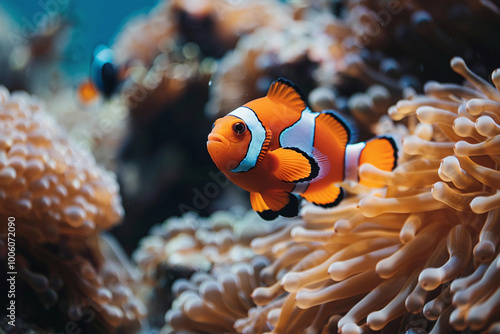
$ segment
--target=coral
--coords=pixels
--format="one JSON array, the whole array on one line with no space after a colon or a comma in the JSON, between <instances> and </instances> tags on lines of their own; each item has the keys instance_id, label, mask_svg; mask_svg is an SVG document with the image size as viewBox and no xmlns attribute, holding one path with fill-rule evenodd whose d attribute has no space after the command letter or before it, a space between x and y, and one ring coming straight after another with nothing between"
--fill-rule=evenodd
<instances>
[{"instance_id":1,"label":"coral","mask_svg":"<svg viewBox=\"0 0 500 334\"><path fill-rule=\"evenodd\" d=\"M116 63L125 65L129 80L123 90L131 112L138 114L138 119L172 106L183 94L187 86L199 82L206 86L216 67L215 59L219 58L234 47L241 37L265 25L270 29L286 29L292 21L292 11L290 7L275 1L236 2L225 0L215 1L180 1L162 2L148 14L137 17L128 22L118 36L113 46L116 55Z\"/></svg>"},{"instance_id":2,"label":"coral","mask_svg":"<svg viewBox=\"0 0 500 334\"><path fill-rule=\"evenodd\" d=\"M95 162L88 151L73 146L68 138L61 134L61 130L45 110L42 102L33 97L21 92L10 93L2 86L1 91L1 144L2 152L1 191L2 199L0 210L5 215L12 214L23 218L28 222L42 220L45 224L36 224L26 223L23 228L30 233L32 241L37 243L56 242L67 232L89 235L103 229L107 229L119 221L123 213L116 183L112 174L95 166Z\"/></svg>"},{"instance_id":3,"label":"coral","mask_svg":"<svg viewBox=\"0 0 500 334\"><path fill-rule=\"evenodd\" d=\"M127 23L114 42L113 48L117 56L117 62L121 64L132 63L139 63L148 67L152 64L155 57L162 53L169 52L173 42L183 39L183 43L191 42L198 46L205 57L219 58L234 47L240 37L251 32L261 26L283 26L288 23L287 19L291 10L288 6L275 1L264 1L260 0L251 2L224 0L207 1L162 1L148 14L134 17ZM275 16L279 12L287 15Z\"/></svg>"},{"instance_id":4,"label":"coral","mask_svg":"<svg viewBox=\"0 0 500 334\"><path fill-rule=\"evenodd\" d=\"M174 323L186 323L185 315L197 311L196 325L191 330L217 331L221 329L245 333L269 331L276 333L300 332L307 333L331 332L360 333L369 330L394 332L405 330L416 332L445 333L454 330L482 330L492 334L497 330L499 302L498 213L499 208L498 151L500 85L499 70L492 72L494 87L470 71L461 58L453 58L451 67L468 81L463 85L430 82L425 85L425 95L409 94L388 111L393 121L407 119L407 125L395 124L384 115L373 130L394 133L404 137L399 165L393 172L384 172L366 164L360 167L360 175L381 188L370 188L354 183L343 184L349 196L335 208L324 209L308 204L301 209L302 220L293 221L283 228L253 240L250 245L254 252L269 259L271 263L260 271L261 285L250 294L255 305L248 312L248 316L237 320L221 307L212 291L226 291L214 284L222 281L215 276L200 278L178 288L179 296L167 318ZM206 323L208 327L200 327L199 322ZM226 301L236 297L224 296Z\"/></svg>"},{"instance_id":5,"label":"coral","mask_svg":"<svg viewBox=\"0 0 500 334\"><path fill-rule=\"evenodd\" d=\"M15 220L16 242L16 264L19 275L38 295L42 303L48 308L61 300L66 301L68 317L72 320L81 320L93 310L92 319L84 318L85 323L91 322L96 315L103 320L105 326L117 327L121 325L134 323L145 315L144 307L131 288L137 278L118 247L107 237L100 236L100 232L109 229L120 221L124 214L114 174L97 166L90 152L74 144L46 111L42 101L23 92L10 93L5 87L0 87L0 219L6 222L9 216ZM8 224L2 224L2 235L6 235Z\"/></svg>"},{"instance_id":6,"label":"coral","mask_svg":"<svg viewBox=\"0 0 500 334\"><path fill-rule=\"evenodd\" d=\"M122 99L113 97L107 101L100 99L88 104L82 103L78 99L73 88L59 88L53 92L47 102L47 112L53 116L73 141L91 152L97 162L102 165L111 170L116 170L119 149L127 133L128 129L129 112L125 102Z\"/></svg>"},{"instance_id":7,"label":"coral","mask_svg":"<svg viewBox=\"0 0 500 334\"><path fill-rule=\"evenodd\" d=\"M134 64L140 64L145 66L149 66L157 55L165 48L168 47L169 40L177 33L176 21L172 14L171 5L166 1L160 3L147 14L139 15L134 17L128 21L118 35L117 35L113 44L113 50L115 54L117 64L126 64L130 62Z\"/></svg>"},{"instance_id":8,"label":"coral","mask_svg":"<svg viewBox=\"0 0 500 334\"><path fill-rule=\"evenodd\" d=\"M198 45L191 42L186 43L176 40L171 40L168 48L156 56L150 66L134 65L129 68L130 76L123 89L123 97L134 120L142 124L157 119L158 115L174 108L178 104L183 102L186 90L196 85L207 87L209 81L215 66L214 60L207 57L203 59Z\"/></svg>"},{"instance_id":9,"label":"coral","mask_svg":"<svg viewBox=\"0 0 500 334\"><path fill-rule=\"evenodd\" d=\"M326 65L315 71L321 64L329 62L332 66L336 66L336 58L329 55L329 50L335 46L339 37L328 34L329 24L332 24L333 17L327 14L315 18L314 22L305 19L294 21L293 12L285 12L281 11L279 17L289 23L278 26L263 25L254 31L240 38L234 50L222 58L212 79L210 98L205 108L205 113L212 118L220 117L236 107L265 94L271 82L280 76L300 83L301 88L307 93L316 85L315 74L326 75Z\"/></svg>"},{"instance_id":10,"label":"coral","mask_svg":"<svg viewBox=\"0 0 500 334\"><path fill-rule=\"evenodd\" d=\"M291 7L276 1L259 0L250 2L242 1L221 0L209 1L178 0L173 2L173 9L177 16L181 32L188 40L198 44L203 53L207 56L218 58L233 48L242 35L248 34L261 26L282 27L289 23L288 18L291 12Z\"/></svg>"},{"instance_id":11,"label":"coral","mask_svg":"<svg viewBox=\"0 0 500 334\"><path fill-rule=\"evenodd\" d=\"M206 108L206 113L211 116L220 116L251 99L259 97L265 92L269 83L278 76L284 76L294 81L300 81L300 85L307 94L316 86L332 88L337 97L349 97L374 85L380 85L391 92L393 103L404 95L404 90L410 87L419 90L427 79L443 79L448 77L445 64L454 55L463 56L484 74L497 62L491 55L496 54L496 44L483 40L498 23L498 12L494 4L486 3L474 5L461 1L439 9L426 1L346 1L342 10L329 12L326 3L307 1L300 6L296 1L290 5L291 10L274 15L287 24L272 26L268 23L240 38L233 51L224 56L215 74L211 88L211 98ZM469 24L473 18L481 23L465 30L462 22ZM345 107L337 104L337 110Z\"/></svg>"}]
</instances>

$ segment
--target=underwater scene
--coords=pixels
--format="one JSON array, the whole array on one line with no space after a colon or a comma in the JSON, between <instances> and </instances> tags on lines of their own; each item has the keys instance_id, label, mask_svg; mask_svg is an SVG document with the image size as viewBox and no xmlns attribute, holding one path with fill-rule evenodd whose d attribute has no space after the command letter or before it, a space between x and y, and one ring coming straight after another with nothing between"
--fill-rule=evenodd
<instances>
[{"instance_id":1,"label":"underwater scene","mask_svg":"<svg viewBox=\"0 0 500 334\"><path fill-rule=\"evenodd\" d=\"M500 333L500 0L170 0L122 1L20 0L0 3L0 256L1 301L0 334L81 334L85 333L164 334L213 333L350 334L373 333L397 334Z\"/></svg>"}]
</instances>

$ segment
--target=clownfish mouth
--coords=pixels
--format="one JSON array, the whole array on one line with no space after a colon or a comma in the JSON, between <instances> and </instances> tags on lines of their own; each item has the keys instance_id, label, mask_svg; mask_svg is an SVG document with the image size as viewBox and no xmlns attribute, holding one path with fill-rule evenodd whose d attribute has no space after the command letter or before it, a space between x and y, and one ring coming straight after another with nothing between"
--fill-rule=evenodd
<instances>
[{"instance_id":1,"label":"clownfish mouth","mask_svg":"<svg viewBox=\"0 0 500 334\"><path fill-rule=\"evenodd\" d=\"M228 149L230 145L230 142L223 136L219 134L215 133L210 133L208 136L207 146L209 144L219 144L219 143L223 145L225 149Z\"/></svg>"}]
</instances>

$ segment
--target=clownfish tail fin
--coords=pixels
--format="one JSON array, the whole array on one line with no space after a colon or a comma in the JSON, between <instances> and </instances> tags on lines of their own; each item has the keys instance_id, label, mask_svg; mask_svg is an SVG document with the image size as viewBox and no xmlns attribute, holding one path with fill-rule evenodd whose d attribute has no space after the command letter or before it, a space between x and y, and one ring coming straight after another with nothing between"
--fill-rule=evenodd
<instances>
[{"instance_id":1,"label":"clownfish tail fin","mask_svg":"<svg viewBox=\"0 0 500 334\"><path fill-rule=\"evenodd\" d=\"M395 138L387 135L375 138L367 142L365 147L362 151L359 158L359 166L365 163L369 163L379 169L386 171L392 171L397 166L398 152L399 152L397 142ZM364 185L377 186L365 181L361 178L360 183Z\"/></svg>"}]
</instances>

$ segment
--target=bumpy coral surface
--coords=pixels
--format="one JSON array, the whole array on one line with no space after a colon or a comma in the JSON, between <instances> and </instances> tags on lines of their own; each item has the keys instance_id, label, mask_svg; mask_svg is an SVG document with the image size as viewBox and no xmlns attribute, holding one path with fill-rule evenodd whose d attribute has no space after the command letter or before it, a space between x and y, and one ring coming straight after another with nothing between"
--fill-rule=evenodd
<instances>
[{"instance_id":1,"label":"bumpy coral surface","mask_svg":"<svg viewBox=\"0 0 500 334\"><path fill-rule=\"evenodd\" d=\"M37 292L41 301L48 308L59 300L66 300L68 316L75 321L82 319L89 309L95 310L92 318L99 317L106 326L114 327L127 323L131 324L144 316L144 307L134 294L131 288L136 277L132 269L126 267L127 261L114 242L108 238L100 238L99 232L110 228L121 220L123 213L117 184L113 174L97 166L90 152L75 145L65 134L46 111L42 102L35 97L22 92L9 93L4 87L0 88L0 218L6 222L9 216L15 219L17 271L22 279ZM6 234L7 224L2 224L2 234Z\"/></svg>"},{"instance_id":2,"label":"bumpy coral surface","mask_svg":"<svg viewBox=\"0 0 500 334\"><path fill-rule=\"evenodd\" d=\"M41 102L35 98L20 92L10 94L5 88L1 88L1 149L0 154L2 169L0 173L2 198L0 210L4 215L15 215L26 220L23 228L30 233L32 241L37 243L57 242L61 236L67 233L80 233L85 236L94 233L98 230L109 228L120 220L123 212L114 175L97 167L93 158L88 151L72 146L71 142L60 130L51 117L47 115ZM44 222L37 224L31 223L37 221Z\"/></svg>"},{"instance_id":3,"label":"bumpy coral surface","mask_svg":"<svg viewBox=\"0 0 500 334\"><path fill-rule=\"evenodd\" d=\"M410 95L389 109L389 115L395 120L407 119L406 128L382 117L374 131L392 132L404 137L399 166L392 172L383 172L370 165L362 165L359 173L381 188L367 188L355 183L344 184L350 196L337 207L325 210L308 204L301 211L303 221L292 222L278 231L253 240L251 244L254 253L264 255L273 262L260 271L261 286L253 290L251 296L256 306L250 309L246 318L242 318L230 325L234 317L215 317L219 305L212 294L182 293L174 304L177 309L188 313L196 308L200 315L191 330L200 330L200 323L211 324L202 330L216 332L210 328L216 324L225 330L245 333L270 331L274 333L315 333L324 332L359 333L369 330L402 331L444 333L454 330L482 330L494 334L499 328L499 269L498 246L500 221L498 217L499 206L498 153L500 95L500 78L496 70L492 76L494 87L470 72L461 58L454 58L451 63L453 69L467 79L466 85L428 83L425 88L426 95Z\"/></svg>"},{"instance_id":4,"label":"bumpy coral surface","mask_svg":"<svg viewBox=\"0 0 500 334\"><path fill-rule=\"evenodd\" d=\"M4 215L17 215L29 221L43 221L43 224L26 223L24 228L32 234L32 240L39 243L57 241L64 232L90 234L100 229L106 229L119 221L123 210L117 193L118 189L112 174L95 166L95 161L88 151L71 146L68 138L63 135L54 121L44 110L43 104L35 98L21 92L10 95L6 88L1 89L1 158L2 162L1 181L2 200L0 209Z\"/></svg>"}]
</instances>

